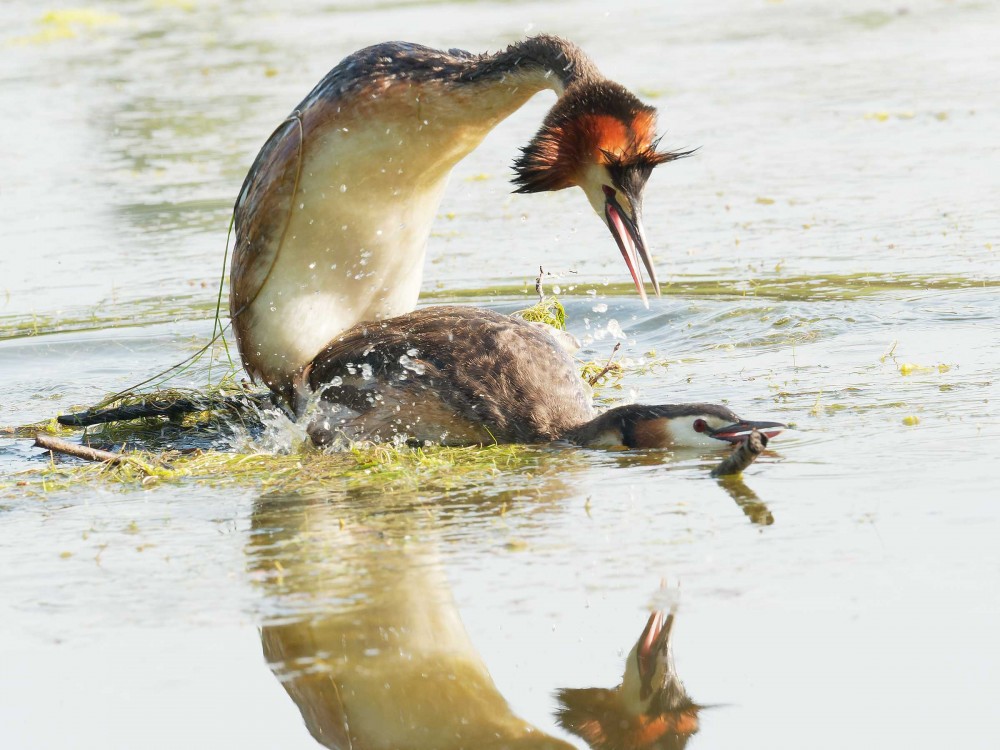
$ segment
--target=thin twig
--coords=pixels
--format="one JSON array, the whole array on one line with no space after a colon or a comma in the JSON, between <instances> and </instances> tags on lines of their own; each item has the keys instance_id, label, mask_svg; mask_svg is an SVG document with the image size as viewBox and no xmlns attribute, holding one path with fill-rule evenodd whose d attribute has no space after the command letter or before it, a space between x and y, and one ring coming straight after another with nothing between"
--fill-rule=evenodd
<instances>
[{"instance_id":1,"label":"thin twig","mask_svg":"<svg viewBox=\"0 0 1000 750\"><path fill-rule=\"evenodd\" d=\"M224 286L226 271L228 264L229 246L235 222L235 207L230 218L225 247L222 271L220 277L215 314L212 339L213 341L217 338L216 333L221 338L231 369L235 371L235 367L223 334L221 330L222 326L220 315L221 311L221 302ZM211 385L211 375L212 367L215 356L214 349L209 358L208 374L207 377L208 385Z\"/></svg>"},{"instance_id":2,"label":"thin twig","mask_svg":"<svg viewBox=\"0 0 1000 750\"><path fill-rule=\"evenodd\" d=\"M206 344L193 354L181 361L150 377L123 390L111 395L110 400L124 395L134 390L150 383L158 378L174 371L179 371L174 375L161 382L166 382L187 369L190 364L192 364L214 344L231 327L232 323L231 321Z\"/></svg>"},{"instance_id":3,"label":"thin twig","mask_svg":"<svg viewBox=\"0 0 1000 750\"><path fill-rule=\"evenodd\" d=\"M595 375L588 379L588 383L591 387L593 386L612 369L613 361L614 357L620 349L621 343L619 340L615 345L607 363L602 370Z\"/></svg>"},{"instance_id":4,"label":"thin twig","mask_svg":"<svg viewBox=\"0 0 1000 750\"><path fill-rule=\"evenodd\" d=\"M539 298L539 303L543 302L544 298L544 291L543 278L544 272L542 266L539 266L539 273L537 277L536 276L535 290Z\"/></svg>"}]
</instances>

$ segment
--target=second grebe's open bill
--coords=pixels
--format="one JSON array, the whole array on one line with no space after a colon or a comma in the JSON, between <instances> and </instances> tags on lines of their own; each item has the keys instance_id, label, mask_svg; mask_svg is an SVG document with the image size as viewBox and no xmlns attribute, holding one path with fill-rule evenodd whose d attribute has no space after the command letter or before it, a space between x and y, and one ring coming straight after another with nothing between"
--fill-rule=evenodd
<instances>
[{"instance_id":1,"label":"second grebe's open bill","mask_svg":"<svg viewBox=\"0 0 1000 750\"><path fill-rule=\"evenodd\" d=\"M642 685L643 697L647 697L652 688L651 681L655 673L657 658L664 658L669 642L670 634L674 618L673 613L665 614L661 609L651 614L637 644L636 655L638 671Z\"/></svg>"},{"instance_id":2,"label":"second grebe's open bill","mask_svg":"<svg viewBox=\"0 0 1000 750\"><path fill-rule=\"evenodd\" d=\"M605 206L605 215L608 226L621 252L644 306L648 309L649 305L643 282L642 273L639 263L640 258L650 276L656 295L660 297L660 288L653 264L649 256L641 221L640 208L637 198L633 203L634 217L630 217L622 208L613 189L605 186L604 191L606 197Z\"/></svg>"},{"instance_id":3,"label":"second grebe's open bill","mask_svg":"<svg viewBox=\"0 0 1000 750\"><path fill-rule=\"evenodd\" d=\"M782 423L763 421L742 421L709 431L710 437L735 443L745 440L755 428L758 431L769 439L775 437L788 427Z\"/></svg>"}]
</instances>

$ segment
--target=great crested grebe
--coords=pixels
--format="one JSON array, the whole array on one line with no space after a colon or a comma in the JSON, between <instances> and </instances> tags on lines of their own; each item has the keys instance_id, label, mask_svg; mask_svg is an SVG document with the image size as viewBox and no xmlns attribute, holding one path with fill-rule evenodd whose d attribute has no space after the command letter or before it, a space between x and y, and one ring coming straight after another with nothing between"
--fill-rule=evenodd
<instances>
[{"instance_id":1,"label":"great crested grebe","mask_svg":"<svg viewBox=\"0 0 1000 750\"><path fill-rule=\"evenodd\" d=\"M317 445L326 445L337 439L411 440L444 444L526 443L562 440L589 447L665 448L676 447L718 447L743 440L754 428L770 438L786 428L782 423L744 421L726 407L712 404L623 405L596 416L590 394L569 354L545 328L485 309L437 305L385 320L361 323L335 338L304 368L294 385L294 411L308 420L307 432Z\"/></svg>"},{"instance_id":2,"label":"great crested grebe","mask_svg":"<svg viewBox=\"0 0 1000 750\"><path fill-rule=\"evenodd\" d=\"M249 171L235 205L236 241L231 269L230 315L246 372L289 402L294 377L329 341L358 322L388 318L414 309L420 289L426 242L449 172L500 122L542 89L553 89L559 98L514 165L517 192L530 193L579 186L612 234L645 303L641 261L657 295L659 287L641 223L641 193L654 166L690 153L657 151L655 110L603 75L576 45L556 37L537 35L496 54L475 55L459 50L440 51L409 43L387 42L353 53L330 71L267 140Z\"/></svg>"},{"instance_id":3,"label":"great crested grebe","mask_svg":"<svg viewBox=\"0 0 1000 750\"><path fill-rule=\"evenodd\" d=\"M562 727L584 739L593 750L641 750L645 748L663 750L681 749L685 747L690 736L699 730L698 713L701 707L691 701L675 670L670 637L675 614L658 611L651 614L643 631L627 658L622 683L615 689L598 688L564 689L556 693L560 704L558 720Z\"/></svg>"}]
</instances>

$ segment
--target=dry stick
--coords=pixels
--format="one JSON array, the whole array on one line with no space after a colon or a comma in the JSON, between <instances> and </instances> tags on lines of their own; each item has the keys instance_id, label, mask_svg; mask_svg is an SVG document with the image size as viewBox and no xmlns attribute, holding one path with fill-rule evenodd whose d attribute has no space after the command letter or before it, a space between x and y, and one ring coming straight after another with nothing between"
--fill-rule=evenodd
<instances>
[{"instance_id":1,"label":"dry stick","mask_svg":"<svg viewBox=\"0 0 1000 750\"><path fill-rule=\"evenodd\" d=\"M754 428L746 440L740 442L736 447L711 473L712 477L717 477L738 474L750 466L763 451L768 442L768 438Z\"/></svg>"},{"instance_id":2,"label":"dry stick","mask_svg":"<svg viewBox=\"0 0 1000 750\"><path fill-rule=\"evenodd\" d=\"M113 465L121 464L130 461L128 456L69 442L59 438L44 434L36 434L34 446L54 452L62 453L90 461L103 462Z\"/></svg>"},{"instance_id":3,"label":"dry stick","mask_svg":"<svg viewBox=\"0 0 1000 750\"><path fill-rule=\"evenodd\" d=\"M621 342L616 342L608 361L604 368L599 373L588 379L588 384L593 387L599 380L611 370L613 362L612 361L615 355L619 350L621 346Z\"/></svg>"}]
</instances>

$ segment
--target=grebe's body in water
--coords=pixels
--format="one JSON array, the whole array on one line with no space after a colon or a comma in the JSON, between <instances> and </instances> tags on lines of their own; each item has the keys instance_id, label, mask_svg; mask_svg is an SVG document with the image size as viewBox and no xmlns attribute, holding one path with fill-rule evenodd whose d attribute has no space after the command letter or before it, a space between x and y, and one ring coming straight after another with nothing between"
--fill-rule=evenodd
<instances>
[{"instance_id":1,"label":"grebe's body in water","mask_svg":"<svg viewBox=\"0 0 1000 750\"><path fill-rule=\"evenodd\" d=\"M545 328L485 309L437 305L386 320L363 323L336 337L303 371L295 385L295 410L309 419L308 431L315 444L326 445L338 439L411 440L441 444L531 443L564 440L583 446L640 448L719 447L743 440L755 428L770 438L786 428L781 423L743 421L726 407L711 404L631 405L617 407L598 416L592 407L590 390L581 379L572 358Z\"/></svg>"},{"instance_id":2,"label":"grebe's body in water","mask_svg":"<svg viewBox=\"0 0 1000 750\"><path fill-rule=\"evenodd\" d=\"M654 166L685 154L657 151L655 110L603 75L577 46L553 36L532 37L494 55L473 55L460 50L439 51L407 43L383 43L352 54L331 70L265 143L247 176L235 206L236 241L231 270L230 314L246 372L290 403L294 379L328 342L357 323L385 319L414 309L420 287L427 239L449 172L500 122L542 89L553 89L559 98L536 135L513 165L519 192L550 191L579 185L612 234L644 301L643 265L657 294L659 289L641 225L641 193Z\"/></svg>"}]
</instances>

